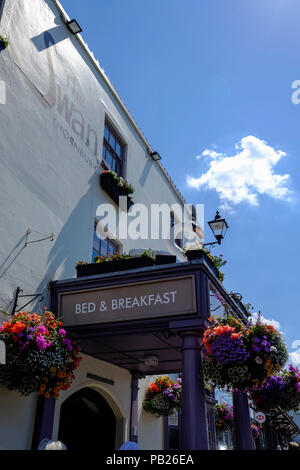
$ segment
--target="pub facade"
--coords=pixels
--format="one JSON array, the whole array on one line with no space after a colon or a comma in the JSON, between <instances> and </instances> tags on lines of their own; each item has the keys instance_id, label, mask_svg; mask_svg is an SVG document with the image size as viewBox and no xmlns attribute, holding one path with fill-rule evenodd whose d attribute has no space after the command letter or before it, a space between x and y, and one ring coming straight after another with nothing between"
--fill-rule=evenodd
<instances>
[{"instance_id":1,"label":"pub facade","mask_svg":"<svg viewBox=\"0 0 300 470\"><path fill-rule=\"evenodd\" d=\"M205 259L187 260L182 251L183 242L175 237L118 238L101 224L99 210L104 204L115 209L117 227L122 228L125 216L134 213L138 206L165 205L173 208L169 223L174 226L186 202L160 162L158 153L146 139L100 65L79 34L73 34L67 14L57 0L0 0L0 34L8 39L8 47L0 51L1 121L0 131L1 235L0 258L0 305L2 320L14 313L26 309L42 313L45 306L62 319L67 330L75 335L81 348L83 357L71 387L54 400L32 395L25 397L4 388L0 389L0 449L36 449L43 438L60 439L70 448L99 448L99 443L107 450L117 449L128 440L137 441L140 449L164 449L170 446L170 427L167 420L146 413L142 406L145 390L156 375L181 375L183 393L179 444L182 449L215 449L217 445L213 413L214 397L206 394L202 368L201 337L217 301L216 292L223 299L237 318L247 321L246 310L228 294ZM95 257L126 253L135 254L150 250L156 259L152 265L135 267L121 272L79 274L78 262L91 263ZM253 449L247 397L237 392L233 398L239 439L238 448ZM135 188L133 197L123 192L124 207L117 197L116 188L105 180L109 171ZM195 211L191 209L191 216L200 240L203 233L196 222Z\"/></svg>"}]
</instances>

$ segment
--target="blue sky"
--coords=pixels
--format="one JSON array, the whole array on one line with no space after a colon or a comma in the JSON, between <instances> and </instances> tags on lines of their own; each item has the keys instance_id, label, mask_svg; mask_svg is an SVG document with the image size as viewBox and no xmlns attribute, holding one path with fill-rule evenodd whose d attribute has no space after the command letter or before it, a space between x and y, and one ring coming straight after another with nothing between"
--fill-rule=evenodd
<instances>
[{"instance_id":1,"label":"blue sky","mask_svg":"<svg viewBox=\"0 0 300 470\"><path fill-rule=\"evenodd\" d=\"M90 0L84 3L80 0L62 0L62 4L70 16L76 18L83 28L83 37L97 58L154 149L161 153L163 163L188 203L204 203L206 220L213 218L219 206L230 227L221 248L214 249L216 254L222 252L228 263L224 269L226 289L242 293L244 301L249 302L266 317L279 321L291 352L293 342L300 339L300 320L298 300L300 222L299 218L300 144L300 106L292 103L292 83L300 77L300 5L299 0L158 0ZM211 238L208 227L206 232L207 242Z\"/></svg>"}]
</instances>

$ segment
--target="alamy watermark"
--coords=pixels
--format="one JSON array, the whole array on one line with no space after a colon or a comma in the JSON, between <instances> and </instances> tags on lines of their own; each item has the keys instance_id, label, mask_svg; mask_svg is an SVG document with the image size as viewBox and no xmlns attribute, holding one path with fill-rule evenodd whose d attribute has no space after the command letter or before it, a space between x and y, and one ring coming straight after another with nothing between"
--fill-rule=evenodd
<instances>
[{"instance_id":1,"label":"alamy watermark","mask_svg":"<svg viewBox=\"0 0 300 470\"><path fill-rule=\"evenodd\" d=\"M140 203L136 203L127 211L127 196L119 196L119 211L111 204L102 204L97 207L96 216L98 223L96 229L98 237L104 239L109 237L118 240L182 240L184 244L190 245L203 243L204 237L204 204L199 204L195 205L187 204L183 206L175 203L171 205L165 203L145 205Z\"/></svg>"}]
</instances>

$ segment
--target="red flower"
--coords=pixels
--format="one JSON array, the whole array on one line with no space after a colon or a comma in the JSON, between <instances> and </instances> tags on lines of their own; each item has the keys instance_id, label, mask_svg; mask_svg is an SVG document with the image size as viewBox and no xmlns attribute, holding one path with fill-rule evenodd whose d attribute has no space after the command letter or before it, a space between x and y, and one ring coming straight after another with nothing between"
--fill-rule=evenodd
<instances>
[{"instance_id":1,"label":"red flower","mask_svg":"<svg viewBox=\"0 0 300 470\"><path fill-rule=\"evenodd\" d=\"M12 333L16 333L17 334L23 331L25 327L25 324L19 321L17 321L12 327L11 329Z\"/></svg>"}]
</instances>

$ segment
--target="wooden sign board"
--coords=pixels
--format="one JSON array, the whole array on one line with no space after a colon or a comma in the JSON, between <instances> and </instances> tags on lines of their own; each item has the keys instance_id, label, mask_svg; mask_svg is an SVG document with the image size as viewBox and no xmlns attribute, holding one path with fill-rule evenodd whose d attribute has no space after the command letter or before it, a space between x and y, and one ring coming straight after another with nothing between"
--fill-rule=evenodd
<instances>
[{"instance_id":1,"label":"wooden sign board","mask_svg":"<svg viewBox=\"0 0 300 470\"><path fill-rule=\"evenodd\" d=\"M80 290L69 292L64 292L59 295L59 314L62 318L65 326L70 326L105 323L173 316L192 314L196 314L197 312L194 275L187 275L178 277L109 286L86 290Z\"/></svg>"}]
</instances>

